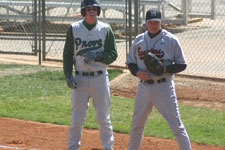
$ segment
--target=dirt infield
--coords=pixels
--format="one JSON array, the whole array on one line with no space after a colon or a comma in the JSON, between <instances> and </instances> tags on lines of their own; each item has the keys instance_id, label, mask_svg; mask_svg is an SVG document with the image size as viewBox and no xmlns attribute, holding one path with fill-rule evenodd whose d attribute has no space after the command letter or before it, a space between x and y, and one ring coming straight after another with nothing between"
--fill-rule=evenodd
<instances>
[{"instance_id":1,"label":"dirt infield","mask_svg":"<svg viewBox=\"0 0 225 150\"><path fill-rule=\"evenodd\" d=\"M11 150L15 149L24 150L67 150L67 134L68 126L56 125L51 124L20 120L0 117L0 150ZM166 139L146 136L143 140L141 150L178 150L175 140ZM99 130L83 129L82 142L81 150L102 150L99 138L95 138L99 136ZM129 134L114 133L115 139L114 150L126 150L128 147ZM225 150L225 147L219 146L215 146L193 143L192 144L193 150Z\"/></svg>"}]
</instances>

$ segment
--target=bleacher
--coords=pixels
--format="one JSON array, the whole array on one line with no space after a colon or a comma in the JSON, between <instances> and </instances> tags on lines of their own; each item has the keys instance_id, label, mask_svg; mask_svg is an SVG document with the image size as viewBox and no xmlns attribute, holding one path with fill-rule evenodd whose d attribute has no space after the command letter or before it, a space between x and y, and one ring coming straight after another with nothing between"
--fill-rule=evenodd
<instances>
[{"instance_id":1,"label":"bleacher","mask_svg":"<svg viewBox=\"0 0 225 150\"><path fill-rule=\"evenodd\" d=\"M4 14L0 13L0 19L25 19L25 20L34 18L33 17L33 12L31 12L32 8L33 6L34 8L34 2L32 1L24 1L14 0L15 1L0 0L0 11L3 7L8 12L14 12L12 13L8 13ZM110 23L114 22L124 22L126 7L127 7L124 0L100 0L100 3L102 10L103 17L101 18L105 21ZM79 10L80 8L80 3L72 1L73 2L63 1L58 1L56 0L52 1L46 1L45 4L46 16L46 20L52 21L50 20L63 21L70 21L79 20L83 17L79 16L75 16L77 17L72 16L68 16L56 15L53 16L49 15L49 11L56 8L66 8L68 12L70 10L68 9ZM156 6L162 6L167 5L169 4L165 1L157 1L141 0L140 3L140 10L144 17L145 12L145 8L147 5ZM123 18L107 18L105 14L106 14L107 9L108 10L111 9L121 12L123 14Z\"/></svg>"}]
</instances>

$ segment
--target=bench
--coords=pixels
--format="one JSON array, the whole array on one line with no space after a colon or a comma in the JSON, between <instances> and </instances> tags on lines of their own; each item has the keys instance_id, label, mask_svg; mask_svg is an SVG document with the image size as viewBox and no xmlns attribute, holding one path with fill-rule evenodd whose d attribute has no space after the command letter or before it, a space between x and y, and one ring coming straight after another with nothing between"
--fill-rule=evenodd
<instances>
[{"instance_id":1,"label":"bench","mask_svg":"<svg viewBox=\"0 0 225 150\"><path fill-rule=\"evenodd\" d=\"M3 19L25 19L25 20L34 18L33 17L33 15L31 11L34 4L32 1L19 1L13 0L15 1L10 1L2 0L4 1L0 1L0 9L4 7L7 11L7 12L11 11L15 13L13 14L8 14L10 13L4 14L0 14L0 18ZM120 22L124 22L126 7L127 7L124 0L100 0L100 4L102 9L103 18L105 22L106 21L110 23L114 22L115 23ZM79 20L83 17L75 16L77 17L71 16L50 16L48 12L52 9L57 8L66 8L68 12L71 8L79 10L81 4L76 2L60 1L62 2L52 1L48 1L44 3L46 8L47 13L46 18L47 20L66 21L64 20L69 21ZM168 3L164 1L157 1L141 0L140 3L141 10L143 14L143 19L145 16L145 7L146 5L157 6L167 5ZM107 18L105 14L108 9L112 9L120 12L123 13L123 18Z\"/></svg>"}]
</instances>

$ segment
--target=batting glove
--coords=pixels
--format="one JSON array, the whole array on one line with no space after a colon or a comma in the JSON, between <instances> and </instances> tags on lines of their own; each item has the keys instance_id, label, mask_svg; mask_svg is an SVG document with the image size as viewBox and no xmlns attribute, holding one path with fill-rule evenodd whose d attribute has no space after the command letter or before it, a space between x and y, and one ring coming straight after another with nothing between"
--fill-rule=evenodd
<instances>
[{"instance_id":1,"label":"batting glove","mask_svg":"<svg viewBox=\"0 0 225 150\"><path fill-rule=\"evenodd\" d=\"M85 63L89 63L95 60L101 59L102 57L102 52L91 51L87 53L84 55L84 61Z\"/></svg>"},{"instance_id":2,"label":"batting glove","mask_svg":"<svg viewBox=\"0 0 225 150\"><path fill-rule=\"evenodd\" d=\"M67 82L67 86L72 89L76 89L77 88L77 84L73 76L71 75L66 75L65 78Z\"/></svg>"}]
</instances>

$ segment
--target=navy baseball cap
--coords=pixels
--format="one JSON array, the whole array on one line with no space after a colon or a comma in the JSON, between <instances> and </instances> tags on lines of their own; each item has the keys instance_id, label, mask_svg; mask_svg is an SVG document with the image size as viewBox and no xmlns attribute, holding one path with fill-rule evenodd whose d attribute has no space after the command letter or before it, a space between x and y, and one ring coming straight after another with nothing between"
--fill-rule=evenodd
<instances>
[{"instance_id":1,"label":"navy baseball cap","mask_svg":"<svg viewBox=\"0 0 225 150\"><path fill-rule=\"evenodd\" d=\"M162 21L161 12L159 10L153 9L149 9L146 13L146 22L149 21L157 21L161 22Z\"/></svg>"}]
</instances>

